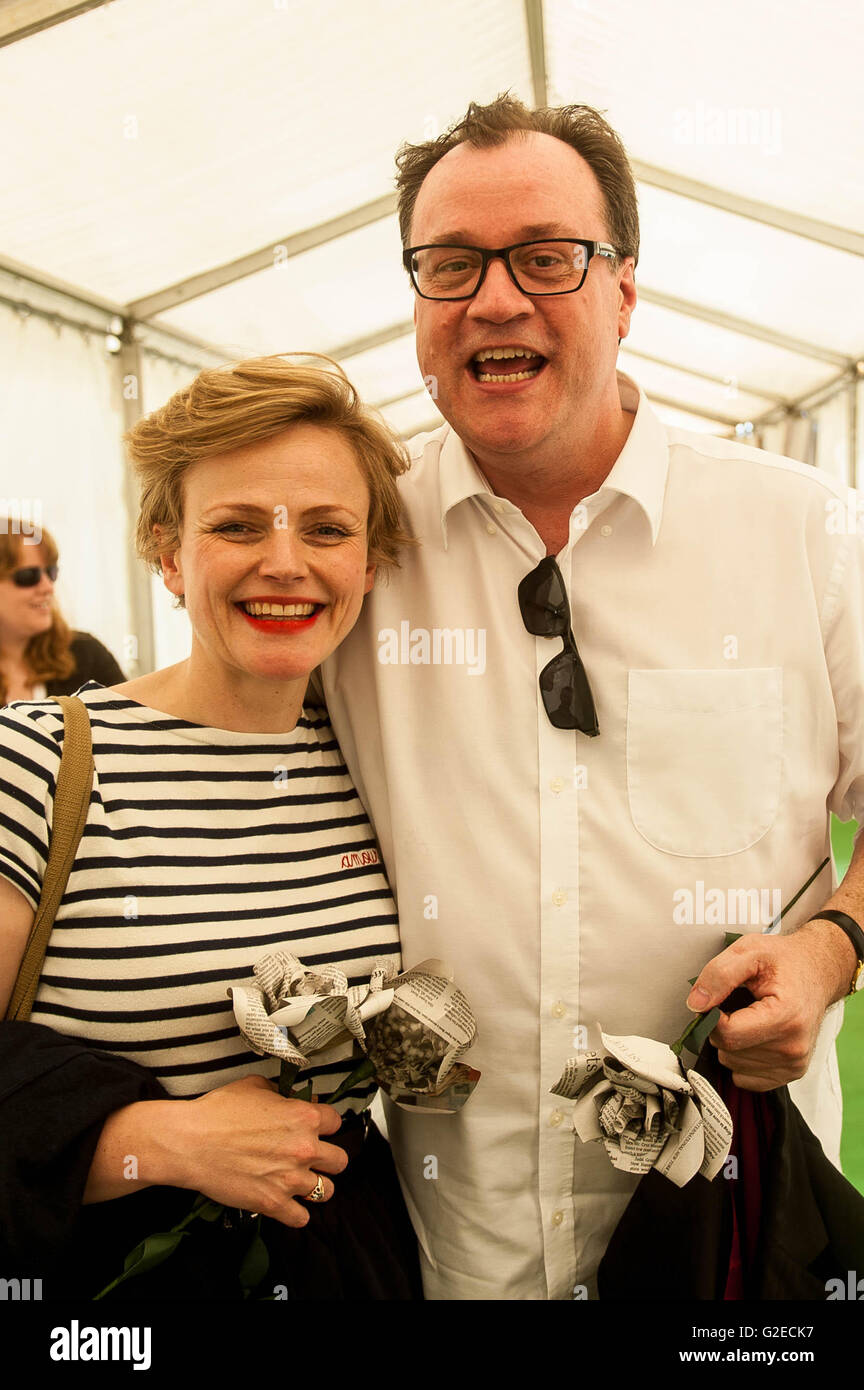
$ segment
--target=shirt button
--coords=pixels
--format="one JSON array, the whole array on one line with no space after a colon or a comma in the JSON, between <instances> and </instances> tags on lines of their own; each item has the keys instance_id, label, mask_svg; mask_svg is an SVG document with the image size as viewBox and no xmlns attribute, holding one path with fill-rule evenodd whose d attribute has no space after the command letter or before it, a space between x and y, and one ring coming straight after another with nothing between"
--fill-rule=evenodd
<instances>
[{"instance_id":1,"label":"shirt button","mask_svg":"<svg viewBox=\"0 0 864 1390\"><path fill-rule=\"evenodd\" d=\"M495 535L497 532L497 528L492 522L488 522L486 526L487 533L491 536Z\"/></svg>"},{"instance_id":2,"label":"shirt button","mask_svg":"<svg viewBox=\"0 0 864 1390\"><path fill-rule=\"evenodd\" d=\"M602 536L606 537L610 536L613 532L613 527L605 523L600 529Z\"/></svg>"},{"instance_id":3,"label":"shirt button","mask_svg":"<svg viewBox=\"0 0 864 1390\"><path fill-rule=\"evenodd\" d=\"M566 1008L562 1001L556 1001L551 1008L551 1013L553 1017L558 1018L564 1017L566 1013Z\"/></svg>"},{"instance_id":4,"label":"shirt button","mask_svg":"<svg viewBox=\"0 0 864 1390\"><path fill-rule=\"evenodd\" d=\"M565 904L567 900L567 894L565 890L557 889L552 895L552 901L555 906L561 906Z\"/></svg>"},{"instance_id":5,"label":"shirt button","mask_svg":"<svg viewBox=\"0 0 864 1390\"><path fill-rule=\"evenodd\" d=\"M504 512L505 508L505 504L499 500L494 503L494 510L500 514Z\"/></svg>"},{"instance_id":6,"label":"shirt button","mask_svg":"<svg viewBox=\"0 0 864 1390\"><path fill-rule=\"evenodd\" d=\"M555 1226L560 1226L564 1220L564 1212L558 1209L552 1216L552 1221Z\"/></svg>"},{"instance_id":7,"label":"shirt button","mask_svg":"<svg viewBox=\"0 0 864 1390\"><path fill-rule=\"evenodd\" d=\"M564 1117L562 1112L556 1110L550 1114L549 1121L550 1126L555 1127L560 1125Z\"/></svg>"},{"instance_id":8,"label":"shirt button","mask_svg":"<svg viewBox=\"0 0 864 1390\"><path fill-rule=\"evenodd\" d=\"M562 778L556 778L550 782L550 788L553 793L557 795L563 790L564 782Z\"/></svg>"}]
</instances>

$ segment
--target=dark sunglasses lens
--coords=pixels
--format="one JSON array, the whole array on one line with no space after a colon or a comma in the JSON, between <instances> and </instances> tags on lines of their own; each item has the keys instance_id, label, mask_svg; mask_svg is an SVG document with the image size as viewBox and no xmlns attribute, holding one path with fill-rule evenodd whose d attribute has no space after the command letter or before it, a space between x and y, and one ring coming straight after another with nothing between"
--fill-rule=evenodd
<instances>
[{"instance_id":1,"label":"dark sunglasses lens","mask_svg":"<svg viewBox=\"0 0 864 1390\"><path fill-rule=\"evenodd\" d=\"M27 566L14 571L12 575L13 582L19 587L33 587L39 583L43 572L42 566ZM52 582L56 581L60 568L56 565L45 567L44 572Z\"/></svg>"},{"instance_id":2,"label":"dark sunglasses lens","mask_svg":"<svg viewBox=\"0 0 864 1390\"><path fill-rule=\"evenodd\" d=\"M574 651L565 650L547 664L540 675L540 687L545 709L553 726L562 729L577 729L589 736L597 735L599 730L594 703L586 673L580 660Z\"/></svg>"},{"instance_id":3,"label":"dark sunglasses lens","mask_svg":"<svg viewBox=\"0 0 864 1390\"><path fill-rule=\"evenodd\" d=\"M566 634L570 624L569 604L563 582L554 557L545 557L535 569L521 581L517 591L522 618L526 628L532 635L550 637Z\"/></svg>"}]
</instances>

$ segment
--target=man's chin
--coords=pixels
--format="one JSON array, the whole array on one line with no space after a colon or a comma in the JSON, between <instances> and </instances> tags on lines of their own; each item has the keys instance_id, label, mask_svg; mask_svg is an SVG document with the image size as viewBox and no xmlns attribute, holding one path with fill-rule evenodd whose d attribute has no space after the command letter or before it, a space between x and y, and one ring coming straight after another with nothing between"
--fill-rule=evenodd
<instances>
[{"instance_id":1,"label":"man's chin","mask_svg":"<svg viewBox=\"0 0 864 1390\"><path fill-rule=\"evenodd\" d=\"M457 425L452 426L471 453L480 461L485 457L503 457L526 454L538 448L549 433L548 422L545 427L536 422L502 420L487 429L471 428L459 429Z\"/></svg>"}]
</instances>

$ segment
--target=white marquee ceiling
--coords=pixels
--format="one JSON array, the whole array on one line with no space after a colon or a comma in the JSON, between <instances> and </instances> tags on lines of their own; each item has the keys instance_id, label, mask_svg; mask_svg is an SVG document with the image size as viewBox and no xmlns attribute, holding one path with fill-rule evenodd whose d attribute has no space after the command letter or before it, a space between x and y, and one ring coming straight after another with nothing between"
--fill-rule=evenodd
<instances>
[{"instance_id":1,"label":"white marquee ceiling","mask_svg":"<svg viewBox=\"0 0 864 1390\"><path fill-rule=\"evenodd\" d=\"M526 101L582 101L603 108L624 139L638 172L643 248L637 278L641 299L621 361L677 423L723 430L797 400L852 371L864 351L864 158L860 73L864 12L849 0L827 0L816 9L802 0L651 0L473 0L363 0L285 0L119 0L85 9L44 0L5 0L0 10L0 112L4 173L0 218L0 265L26 266L36 279L72 285L83 299L134 311L171 334L191 335L233 355L310 350L338 353L363 394L407 434L436 420L435 408L422 389L410 329L412 296L400 262L398 229L392 212L393 154L400 142L436 135L475 101L509 89ZM298 254L296 236L336 220L325 242L313 231ZM38 28L53 11L62 22Z\"/></svg>"}]
</instances>

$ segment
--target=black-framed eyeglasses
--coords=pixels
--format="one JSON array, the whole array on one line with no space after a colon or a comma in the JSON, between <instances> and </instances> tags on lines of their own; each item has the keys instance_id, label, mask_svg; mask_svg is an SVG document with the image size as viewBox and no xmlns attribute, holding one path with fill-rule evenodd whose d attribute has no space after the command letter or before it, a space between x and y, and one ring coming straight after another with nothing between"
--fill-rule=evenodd
<instances>
[{"instance_id":1,"label":"black-framed eyeglasses","mask_svg":"<svg viewBox=\"0 0 864 1390\"><path fill-rule=\"evenodd\" d=\"M591 738L599 734L599 727L593 698L587 676L572 631L570 607L563 579L554 557L548 556L518 584L518 599L524 625L532 635L552 638L562 637L565 649L547 664L540 673L539 682L543 703L550 721L554 727L562 729L577 729Z\"/></svg>"},{"instance_id":2,"label":"black-framed eyeglasses","mask_svg":"<svg viewBox=\"0 0 864 1390\"><path fill-rule=\"evenodd\" d=\"M47 567L35 566L22 567L12 572L10 577L17 587L33 587L39 583L43 573L54 583L59 575L59 568L56 564Z\"/></svg>"},{"instance_id":3,"label":"black-framed eyeglasses","mask_svg":"<svg viewBox=\"0 0 864 1390\"><path fill-rule=\"evenodd\" d=\"M573 293L582 288L592 256L616 259L620 253L608 243L572 238L552 238L543 240L523 242L496 249L440 244L430 244L407 248L403 253L403 263L410 275L414 288L422 298L437 300L459 300L472 298L483 284L491 259L502 258L514 285L524 294L540 296Z\"/></svg>"}]
</instances>

